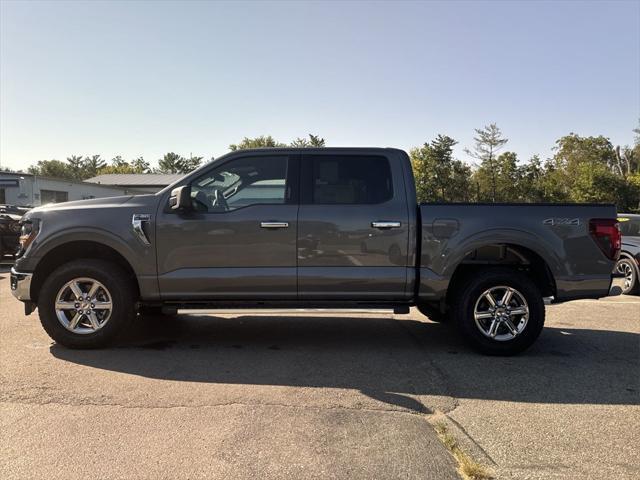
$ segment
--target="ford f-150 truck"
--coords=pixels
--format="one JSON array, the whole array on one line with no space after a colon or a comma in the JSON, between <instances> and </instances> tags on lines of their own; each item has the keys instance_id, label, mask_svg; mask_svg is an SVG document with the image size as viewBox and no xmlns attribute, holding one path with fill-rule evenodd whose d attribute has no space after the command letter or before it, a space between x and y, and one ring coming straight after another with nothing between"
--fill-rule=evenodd
<instances>
[{"instance_id":1,"label":"ford f-150 truck","mask_svg":"<svg viewBox=\"0 0 640 480\"><path fill-rule=\"evenodd\" d=\"M23 217L20 253L11 274L11 289L30 314L37 306L43 327L56 342L74 348L102 347L125 331L136 315L156 310L168 314L188 308L386 308L406 314L412 305L435 321L451 320L472 346L487 354L514 354L530 346L540 334L545 318L545 301L558 302L582 298L599 298L609 294L621 243L614 205L548 204L417 204L410 159L402 150L378 148L323 148L319 149L263 149L232 152L201 167L156 194L84 200L34 208Z\"/></svg>"}]
</instances>

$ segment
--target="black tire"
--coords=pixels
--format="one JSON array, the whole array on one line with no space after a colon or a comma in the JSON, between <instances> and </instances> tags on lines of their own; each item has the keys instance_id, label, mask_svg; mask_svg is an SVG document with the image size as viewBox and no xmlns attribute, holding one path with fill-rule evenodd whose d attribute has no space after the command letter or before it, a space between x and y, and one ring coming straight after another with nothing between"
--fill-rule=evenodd
<instances>
[{"instance_id":1,"label":"black tire","mask_svg":"<svg viewBox=\"0 0 640 480\"><path fill-rule=\"evenodd\" d=\"M449 317L447 313L443 313L437 308L431 305L424 303L420 303L415 306L421 314L425 316L430 320L434 322L441 323L448 321Z\"/></svg>"},{"instance_id":2,"label":"black tire","mask_svg":"<svg viewBox=\"0 0 640 480\"><path fill-rule=\"evenodd\" d=\"M478 273L472 274L453 296L452 309L452 316L460 333L472 347L484 354L491 355L514 355L523 351L532 345L541 333L545 319L545 308L542 295L531 278L517 271L503 268L492 268ZM477 302L484 301L483 293L493 288L498 288L502 286L509 287L516 290L526 302L528 309L528 318L521 332L514 337L503 341L499 341L482 333L480 328L476 323L474 312ZM498 331L503 333L495 337L510 337L506 325L500 325ZM525 316L515 316L514 321L522 320ZM486 323L493 319L480 320ZM515 326L520 329L520 322Z\"/></svg>"},{"instance_id":3,"label":"black tire","mask_svg":"<svg viewBox=\"0 0 640 480\"><path fill-rule=\"evenodd\" d=\"M69 348L79 349L100 348L111 345L116 338L130 326L136 315L136 289L131 278L119 266L104 261L92 259L84 259L71 262L61 266L51 273L43 284L38 296L38 307L40 319L43 327L50 337L58 343ZM104 326L92 333L81 334L73 332L64 327L57 317L55 307L56 298L60 290L67 282L80 277L95 279L106 287L110 293L112 305L111 314Z\"/></svg>"},{"instance_id":4,"label":"black tire","mask_svg":"<svg viewBox=\"0 0 640 480\"><path fill-rule=\"evenodd\" d=\"M623 255L618 261L616 265L616 272L623 273L629 277L625 279L625 285L623 286L622 293L629 295L634 295L638 294L640 287L638 279L639 275L637 266L633 260Z\"/></svg>"}]
</instances>

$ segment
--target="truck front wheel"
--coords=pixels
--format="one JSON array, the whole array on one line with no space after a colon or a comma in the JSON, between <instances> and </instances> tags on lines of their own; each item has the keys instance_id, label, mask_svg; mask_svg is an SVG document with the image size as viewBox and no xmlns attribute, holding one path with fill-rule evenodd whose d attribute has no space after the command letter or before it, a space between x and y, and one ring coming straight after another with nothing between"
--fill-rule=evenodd
<instances>
[{"instance_id":1,"label":"truck front wheel","mask_svg":"<svg viewBox=\"0 0 640 480\"><path fill-rule=\"evenodd\" d=\"M542 295L532 280L523 273L513 270L501 268L495 268L474 274L464 283L454 297L452 308L453 316L459 330L467 341L480 352L491 355L513 355L521 352L533 344L540 334L544 325L545 317L545 309Z\"/></svg>"},{"instance_id":2,"label":"truck front wheel","mask_svg":"<svg viewBox=\"0 0 640 480\"><path fill-rule=\"evenodd\" d=\"M61 266L52 272L43 284L38 297L38 309L41 322L48 335L58 343L70 348L100 348L108 345L135 319L135 288L126 272L114 264L92 259L84 259L71 262Z\"/></svg>"}]
</instances>

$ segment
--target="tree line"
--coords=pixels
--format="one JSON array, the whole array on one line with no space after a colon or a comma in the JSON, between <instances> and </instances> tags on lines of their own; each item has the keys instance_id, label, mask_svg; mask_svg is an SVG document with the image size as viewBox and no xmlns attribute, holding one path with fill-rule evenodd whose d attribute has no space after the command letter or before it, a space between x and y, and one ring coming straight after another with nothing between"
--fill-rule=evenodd
<instances>
[{"instance_id":1,"label":"tree line","mask_svg":"<svg viewBox=\"0 0 640 480\"><path fill-rule=\"evenodd\" d=\"M453 147L459 142L447 135L440 134L430 141L409 151L416 183L418 201L423 202L610 202L617 204L619 211L640 211L640 127L633 130L635 135L632 146L615 146L604 136L582 136L572 133L556 140L552 157L543 160L536 155L522 162L516 152L505 149L509 141L495 123L475 130L473 147L464 151L477 162L470 165L454 157ZM203 156L185 157L170 151L158 160L158 167L153 167L142 157L128 161L117 155L109 163L99 155L71 156L64 160L44 160L29 168L29 173L45 176L84 180L100 174L115 173L188 173L203 163ZM279 142L270 135L248 138L228 147L232 151L252 148L277 147L325 147L325 138L310 134L287 143Z\"/></svg>"},{"instance_id":2,"label":"tree line","mask_svg":"<svg viewBox=\"0 0 640 480\"><path fill-rule=\"evenodd\" d=\"M204 157L190 154L188 158L173 152L168 152L158 161L158 167L151 167L150 163L141 156L132 160L128 161L119 156L114 157L108 162L99 155L71 155L64 161L54 159L38 161L37 164L28 168L28 173L36 175L82 181L103 174L128 174L151 173L182 174L188 173L202 164ZM251 138L246 137L237 144L232 144L228 147L233 151L252 148L271 147L295 147L302 148L325 147L325 139L310 133L306 138L299 137L288 144L277 141L270 135Z\"/></svg>"},{"instance_id":3,"label":"tree line","mask_svg":"<svg viewBox=\"0 0 640 480\"><path fill-rule=\"evenodd\" d=\"M453 158L453 148L457 141L447 135L438 135L434 140L410 151L419 202L573 202L616 203L619 211L640 211L640 127L633 130L635 137L633 146L614 147L608 138L601 135L585 137L572 133L557 140L553 148L553 156L543 161L536 155L524 162L520 162L516 152L501 151L508 141L494 123L476 130L473 148L465 151L478 162L472 166Z\"/></svg>"}]
</instances>

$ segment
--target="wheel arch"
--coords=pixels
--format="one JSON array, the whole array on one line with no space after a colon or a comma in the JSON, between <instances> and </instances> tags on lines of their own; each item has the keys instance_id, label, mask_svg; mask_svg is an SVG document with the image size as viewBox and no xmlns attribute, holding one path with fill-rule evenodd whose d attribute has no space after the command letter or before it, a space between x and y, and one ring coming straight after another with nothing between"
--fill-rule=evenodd
<instances>
[{"instance_id":1,"label":"wheel arch","mask_svg":"<svg viewBox=\"0 0 640 480\"><path fill-rule=\"evenodd\" d=\"M138 297L141 289L134 269L130 261L121 253L112 246L102 242L93 240L71 240L52 247L41 257L35 267L31 284L31 299L37 302L39 292L44 282L50 273L62 265L71 261L86 258L102 260L115 263L125 271L137 289L136 294Z\"/></svg>"},{"instance_id":2,"label":"wheel arch","mask_svg":"<svg viewBox=\"0 0 640 480\"><path fill-rule=\"evenodd\" d=\"M447 304L451 301L456 290L460 288L471 274L495 267L509 268L523 273L533 280L544 298L558 295L555 279L548 261L537 252L531 248L518 243L506 242L491 242L485 244L477 245L458 261L453 269L446 295Z\"/></svg>"}]
</instances>

